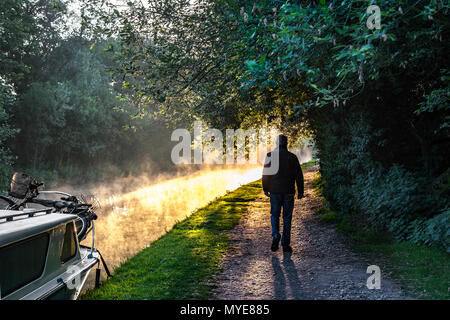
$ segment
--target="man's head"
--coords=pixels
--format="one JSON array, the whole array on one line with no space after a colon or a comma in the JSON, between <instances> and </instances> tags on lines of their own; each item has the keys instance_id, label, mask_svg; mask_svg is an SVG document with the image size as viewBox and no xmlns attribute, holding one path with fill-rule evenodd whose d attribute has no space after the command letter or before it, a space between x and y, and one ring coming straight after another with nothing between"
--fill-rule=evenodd
<instances>
[{"instance_id":1,"label":"man's head","mask_svg":"<svg viewBox=\"0 0 450 320\"><path fill-rule=\"evenodd\" d=\"M277 146L282 147L287 147L288 141L288 140L287 136L281 134L281 136L280 134L277 138L276 144L277 142Z\"/></svg>"}]
</instances>

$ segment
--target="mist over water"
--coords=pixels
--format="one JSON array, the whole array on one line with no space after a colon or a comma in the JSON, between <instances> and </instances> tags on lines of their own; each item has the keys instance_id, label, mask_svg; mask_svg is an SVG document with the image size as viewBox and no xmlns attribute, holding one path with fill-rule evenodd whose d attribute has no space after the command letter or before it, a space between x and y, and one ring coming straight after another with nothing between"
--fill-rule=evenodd
<instances>
[{"instance_id":1,"label":"mist over water","mask_svg":"<svg viewBox=\"0 0 450 320\"><path fill-rule=\"evenodd\" d=\"M238 166L217 168L206 168L189 173L188 168L183 176L166 176L150 178L148 176L120 178L112 182L70 191L76 194L86 192L96 196L101 207L95 210L99 218L95 222L95 246L102 254L110 270L114 270L119 265L148 246L168 231L178 222L186 218L196 210L206 205L213 200L243 185L260 179L262 175L262 165L239 165ZM312 150L308 147L304 147L291 151L298 156L300 163L309 162L312 158ZM92 246L92 232L81 244ZM86 285L92 288L94 284L94 273L91 274Z\"/></svg>"},{"instance_id":2,"label":"mist over water","mask_svg":"<svg viewBox=\"0 0 450 320\"><path fill-rule=\"evenodd\" d=\"M179 177L159 181L149 184L145 181L133 191L115 194L113 185L94 188L90 192L96 195L102 207L96 210L98 218L95 222L95 245L101 252L109 267L113 269L138 252L149 245L172 228L174 224L190 215L195 210L204 206L216 198L243 185L261 178L262 170L261 166L256 167L239 166L229 169L209 169ZM92 234L82 242L86 245L91 246Z\"/></svg>"},{"instance_id":3,"label":"mist over water","mask_svg":"<svg viewBox=\"0 0 450 320\"><path fill-rule=\"evenodd\" d=\"M99 218L95 221L95 245L101 252L109 267L113 269L149 245L172 228L174 224L186 218L194 211L206 205L211 201L243 185L260 179L262 174L262 166L241 166L227 168L215 169L208 168L176 177L162 177L153 181L146 177L135 177L120 179L112 183L90 187L90 193L96 196L101 206L96 212ZM298 157L301 163L310 161L312 157L311 148L302 148L298 150L292 150ZM90 246L92 241L92 233L83 241L84 245Z\"/></svg>"},{"instance_id":4,"label":"mist over water","mask_svg":"<svg viewBox=\"0 0 450 320\"><path fill-rule=\"evenodd\" d=\"M311 161L313 158L313 152L312 148L308 147L304 147L298 150L293 150L292 152L297 155L298 159L299 159L300 163L303 163Z\"/></svg>"}]
</instances>

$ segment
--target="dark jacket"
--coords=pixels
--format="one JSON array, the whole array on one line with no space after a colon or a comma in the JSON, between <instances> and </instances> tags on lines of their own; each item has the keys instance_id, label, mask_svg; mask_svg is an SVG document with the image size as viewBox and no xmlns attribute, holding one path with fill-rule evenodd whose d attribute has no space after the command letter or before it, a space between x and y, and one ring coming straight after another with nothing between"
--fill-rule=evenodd
<instances>
[{"instance_id":1,"label":"dark jacket","mask_svg":"<svg viewBox=\"0 0 450 320\"><path fill-rule=\"evenodd\" d=\"M275 194L295 194L295 182L297 185L297 194L303 197L304 187L303 175L300 164L296 155L288 151L286 147L280 146L277 151L272 151L275 152L279 152L279 169L274 175L268 175L263 172L262 183L264 192L269 192ZM268 152L265 167L270 167L272 152Z\"/></svg>"}]
</instances>

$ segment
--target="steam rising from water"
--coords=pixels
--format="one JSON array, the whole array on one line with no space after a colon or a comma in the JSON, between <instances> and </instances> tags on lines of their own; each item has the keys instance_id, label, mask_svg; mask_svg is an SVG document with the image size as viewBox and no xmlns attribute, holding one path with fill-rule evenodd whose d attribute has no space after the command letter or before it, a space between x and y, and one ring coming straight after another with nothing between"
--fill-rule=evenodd
<instances>
[{"instance_id":1,"label":"steam rising from water","mask_svg":"<svg viewBox=\"0 0 450 320\"><path fill-rule=\"evenodd\" d=\"M136 190L121 194L114 194L108 193L108 187L104 190L92 190L92 193L97 195L103 208L97 210L98 218L95 222L95 245L100 251L111 269L119 265L171 229L175 223L187 217L196 209L204 206L217 197L223 195L228 191L234 190L243 185L261 178L262 168L258 167L241 167L230 169L226 169L202 171L184 176L166 180L150 185L143 186ZM91 245L91 236L84 240L83 244Z\"/></svg>"}]
</instances>

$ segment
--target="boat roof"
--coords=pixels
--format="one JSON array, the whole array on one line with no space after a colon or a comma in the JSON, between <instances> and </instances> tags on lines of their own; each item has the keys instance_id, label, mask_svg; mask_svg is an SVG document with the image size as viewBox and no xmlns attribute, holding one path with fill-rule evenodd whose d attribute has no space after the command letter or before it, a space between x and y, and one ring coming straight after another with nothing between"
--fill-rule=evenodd
<instances>
[{"instance_id":1,"label":"boat roof","mask_svg":"<svg viewBox=\"0 0 450 320\"><path fill-rule=\"evenodd\" d=\"M0 210L0 247L38 234L49 230L59 225L76 219L78 216L71 214L51 213L47 210L21 211L17 210Z\"/></svg>"}]
</instances>

